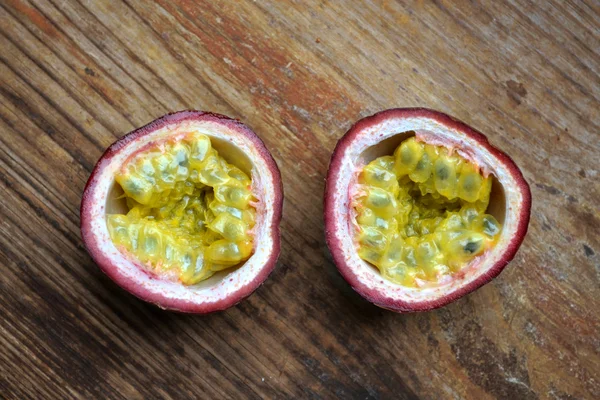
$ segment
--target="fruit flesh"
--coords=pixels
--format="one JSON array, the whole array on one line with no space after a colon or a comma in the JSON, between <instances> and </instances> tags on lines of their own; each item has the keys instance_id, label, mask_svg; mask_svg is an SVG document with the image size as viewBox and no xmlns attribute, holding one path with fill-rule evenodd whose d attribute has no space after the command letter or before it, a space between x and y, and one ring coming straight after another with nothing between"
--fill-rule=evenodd
<instances>
[{"instance_id":1,"label":"fruit flesh","mask_svg":"<svg viewBox=\"0 0 600 400\"><path fill-rule=\"evenodd\" d=\"M501 226L493 216L485 213L489 202L492 182L492 176L483 177L475 165L444 147L419 142L414 136L403 141L392 156L379 157L364 167L358 177L359 186L353 203L356 215L358 255L364 260L376 266L384 277L396 283L411 287L434 285L458 272L476 258L492 248L498 240Z\"/></svg>"},{"instance_id":2,"label":"fruit flesh","mask_svg":"<svg viewBox=\"0 0 600 400\"><path fill-rule=\"evenodd\" d=\"M251 178L235 166L226 162L213 147L208 137L198 133L190 133L176 140L165 141L143 149L127 160L115 176L115 180L123 190L128 209L127 214L107 214L107 225L111 239L120 250L138 260L153 272L177 277L184 285L192 285L209 278L216 272L239 264L249 258L253 249L253 228L255 221Z\"/></svg>"}]
</instances>

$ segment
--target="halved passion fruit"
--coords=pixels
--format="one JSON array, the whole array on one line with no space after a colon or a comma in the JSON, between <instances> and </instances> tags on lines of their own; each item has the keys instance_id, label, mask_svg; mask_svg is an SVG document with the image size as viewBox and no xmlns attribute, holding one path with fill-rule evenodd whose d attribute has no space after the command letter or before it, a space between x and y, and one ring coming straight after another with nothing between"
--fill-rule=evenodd
<instances>
[{"instance_id":1,"label":"halved passion fruit","mask_svg":"<svg viewBox=\"0 0 600 400\"><path fill-rule=\"evenodd\" d=\"M358 121L338 143L332 156L326 183L324 206L326 240L339 271L358 293L378 306L399 312L424 311L443 306L480 287L497 276L515 255L527 231L531 205L530 189L522 174L510 157L489 144L485 136L466 125L442 113L425 109L391 109Z\"/></svg>"},{"instance_id":2,"label":"halved passion fruit","mask_svg":"<svg viewBox=\"0 0 600 400\"><path fill-rule=\"evenodd\" d=\"M119 285L138 297L162 308L193 313L206 313L226 309L251 294L267 277L274 268L280 249L279 224L281 218L283 197L280 173L275 162L261 140L245 124L221 115L195 111L185 111L167 115L128 134L110 146L95 166L84 191L81 207L81 227L83 240L89 252L101 269Z\"/></svg>"}]
</instances>

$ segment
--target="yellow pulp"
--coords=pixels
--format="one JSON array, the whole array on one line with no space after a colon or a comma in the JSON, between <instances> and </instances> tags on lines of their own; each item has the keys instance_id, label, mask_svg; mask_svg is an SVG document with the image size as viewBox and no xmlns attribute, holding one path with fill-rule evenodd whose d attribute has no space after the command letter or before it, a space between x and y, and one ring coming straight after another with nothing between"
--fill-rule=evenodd
<instances>
[{"instance_id":1,"label":"yellow pulp","mask_svg":"<svg viewBox=\"0 0 600 400\"><path fill-rule=\"evenodd\" d=\"M204 135L192 133L187 135L181 141L165 142L135 155L123 165L115 180L123 189L129 210L126 214L107 214L108 231L115 245L123 251L132 255L152 270L159 273L173 273L186 285L194 284L210 277L217 271L228 268L248 259L252 252L253 242L251 230L255 220L255 210L252 206L251 179L237 167L226 162L211 145L210 139Z\"/></svg>"},{"instance_id":2,"label":"yellow pulp","mask_svg":"<svg viewBox=\"0 0 600 400\"><path fill-rule=\"evenodd\" d=\"M483 178L476 166L446 148L422 143L412 137L402 142L392 156L379 157L364 167L359 176L360 187L354 203L358 227L357 238L360 258L376 266L384 277L398 284L415 287L437 282L443 277L458 271L472 260L494 246L498 238L501 227L494 217L485 213L489 202L492 180L491 176Z\"/></svg>"}]
</instances>

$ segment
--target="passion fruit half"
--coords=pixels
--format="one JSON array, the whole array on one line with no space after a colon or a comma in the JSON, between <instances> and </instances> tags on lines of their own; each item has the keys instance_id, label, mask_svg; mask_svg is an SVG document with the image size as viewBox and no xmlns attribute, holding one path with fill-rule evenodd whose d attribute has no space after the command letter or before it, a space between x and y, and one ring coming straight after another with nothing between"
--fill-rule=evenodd
<instances>
[{"instance_id":1,"label":"passion fruit half","mask_svg":"<svg viewBox=\"0 0 600 400\"><path fill-rule=\"evenodd\" d=\"M387 110L358 121L339 141L332 155L326 182L324 213L326 241L340 273L359 294L376 305L397 312L425 311L441 307L473 291L495 278L514 257L525 236L528 227L531 205L530 189L520 170L510 157L490 144L485 136L463 123L440 112L419 108Z\"/></svg>"},{"instance_id":2,"label":"passion fruit half","mask_svg":"<svg viewBox=\"0 0 600 400\"><path fill-rule=\"evenodd\" d=\"M98 161L85 187L80 210L82 238L91 256L103 271L120 286L141 299L167 309L190 313L206 313L223 310L236 304L256 290L273 270L280 251L279 225L282 213L283 193L280 174L276 163L260 138L241 122L219 114L197 111L184 111L166 115L126 135L111 145Z\"/></svg>"}]
</instances>

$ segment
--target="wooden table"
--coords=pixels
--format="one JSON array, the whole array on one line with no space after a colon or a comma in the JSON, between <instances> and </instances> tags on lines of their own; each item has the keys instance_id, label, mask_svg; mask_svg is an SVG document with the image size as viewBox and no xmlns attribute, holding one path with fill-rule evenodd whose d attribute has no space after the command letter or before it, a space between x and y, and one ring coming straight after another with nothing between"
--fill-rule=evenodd
<instances>
[{"instance_id":1,"label":"wooden table","mask_svg":"<svg viewBox=\"0 0 600 400\"><path fill-rule=\"evenodd\" d=\"M343 1L114 1L4 0L0 6L0 96L0 270L2 319L0 334L0 397L16 399L36 398L342 398L346 399L411 398L600 399L600 175L600 3L594 0L536 1L519 0L375 2ZM360 298L339 275L323 240L322 197L329 157L337 141L356 120L380 110L400 106L423 106L447 112L479 129L518 162L531 186L534 200L529 233L516 258L494 282L440 310L422 314L400 315L380 309ZM105 148L121 135L168 112L187 108L209 110L240 118L263 138L281 168L285 190L282 254L275 272L253 296L228 311L203 317L164 312L129 295L104 276L85 251L79 232L79 199L91 169Z\"/></svg>"}]
</instances>

